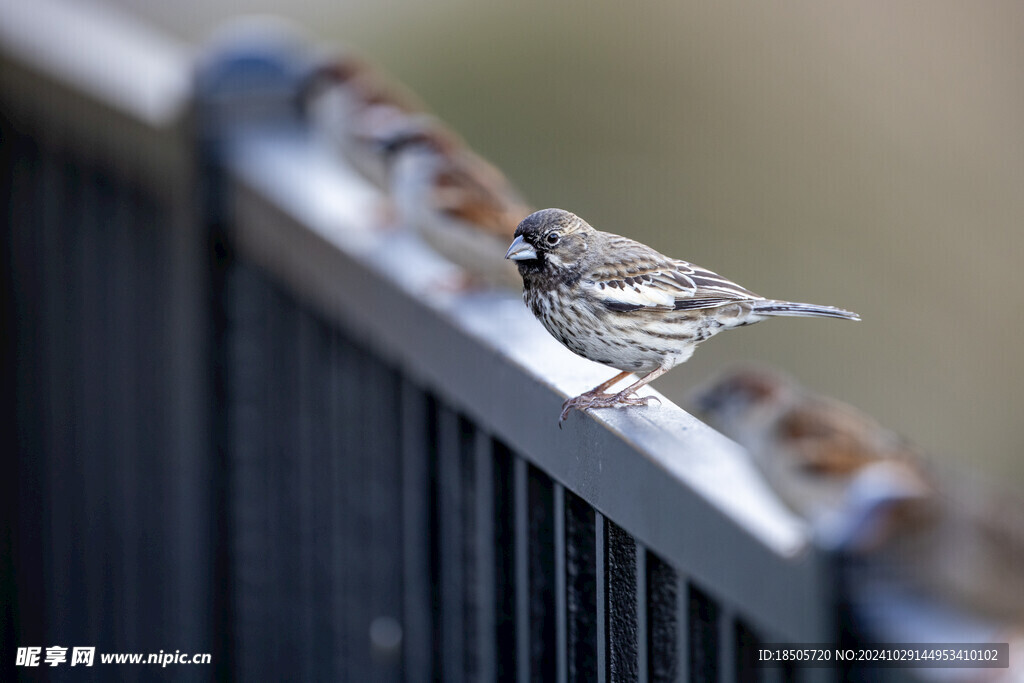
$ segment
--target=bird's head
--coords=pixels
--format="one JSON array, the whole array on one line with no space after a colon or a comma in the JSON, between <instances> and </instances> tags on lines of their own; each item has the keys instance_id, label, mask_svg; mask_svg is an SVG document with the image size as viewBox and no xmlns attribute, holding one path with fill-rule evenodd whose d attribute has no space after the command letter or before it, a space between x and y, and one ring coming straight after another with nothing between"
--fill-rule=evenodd
<instances>
[{"instance_id":1,"label":"bird's head","mask_svg":"<svg viewBox=\"0 0 1024 683\"><path fill-rule=\"evenodd\" d=\"M789 378L771 369L753 366L742 366L725 372L697 390L691 397L691 402L699 413L712 424L735 438L742 432L768 423L789 406L793 397L794 388Z\"/></svg>"},{"instance_id":2,"label":"bird's head","mask_svg":"<svg viewBox=\"0 0 1024 683\"><path fill-rule=\"evenodd\" d=\"M460 142L433 117L425 114L409 115L389 106L368 107L352 130L354 139L367 147L382 166L385 181L390 184L396 183L395 174L401 172L396 169L402 166L419 178L432 174L440 160L455 154Z\"/></svg>"},{"instance_id":3,"label":"bird's head","mask_svg":"<svg viewBox=\"0 0 1024 683\"><path fill-rule=\"evenodd\" d=\"M309 118L318 101L333 90L348 86L370 70L369 63L352 53L345 53L320 60L308 66L302 76L295 95L295 104L304 117Z\"/></svg>"},{"instance_id":4,"label":"bird's head","mask_svg":"<svg viewBox=\"0 0 1024 683\"><path fill-rule=\"evenodd\" d=\"M591 235L595 232L591 226L573 213L555 208L549 208L532 213L519 223L514 233L515 237L506 254L506 258L516 262L521 274L543 270L572 272L578 270L587 254Z\"/></svg>"}]
</instances>

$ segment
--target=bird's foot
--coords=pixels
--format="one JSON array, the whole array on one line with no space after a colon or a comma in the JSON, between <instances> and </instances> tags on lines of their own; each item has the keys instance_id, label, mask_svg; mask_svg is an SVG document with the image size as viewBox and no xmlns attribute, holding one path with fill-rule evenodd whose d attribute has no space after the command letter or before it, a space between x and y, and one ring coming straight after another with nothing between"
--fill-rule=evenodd
<instances>
[{"instance_id":1,"label":"bird's foot","mask_svg":"<svg viewBox=\"0 0 1024 683\"><path fill-rule=\"evenodd\" d=\"M559 428L573 408L583 411L593 408L608 408L638 405L647 406L651 400L661 401L653 396L642 397L629 395L628 389L616 394L588 392L567 400L563 404L559 420Z\"/></svg>"}]
</instances>

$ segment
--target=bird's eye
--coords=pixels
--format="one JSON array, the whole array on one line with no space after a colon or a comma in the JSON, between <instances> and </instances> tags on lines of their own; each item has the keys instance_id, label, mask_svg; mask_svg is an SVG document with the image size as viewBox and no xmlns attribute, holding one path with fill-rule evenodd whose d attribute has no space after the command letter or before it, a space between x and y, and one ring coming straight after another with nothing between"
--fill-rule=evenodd
<instances>
[{"instance_id":1,"label":"bird's eye","mask_svg":"<svg viewBox=\"0 0 1024 683\"><path fill-rule=\"evenodd\" d=\"M548 244L553 245L558 243L560 239L560 235L556 232L552 232L547 235L546 240Z\"/></svg>"}]
</instances>

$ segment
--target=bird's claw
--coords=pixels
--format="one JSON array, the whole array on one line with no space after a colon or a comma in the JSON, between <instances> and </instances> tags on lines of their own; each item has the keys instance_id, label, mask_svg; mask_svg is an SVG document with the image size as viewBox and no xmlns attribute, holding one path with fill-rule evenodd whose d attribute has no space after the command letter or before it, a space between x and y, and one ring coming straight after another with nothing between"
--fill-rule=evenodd
<instances>
[{"instance_id":1,"label":"bird's claw","mask_svg":"<svg viewBox=\"0 0 1024 683\"><path fill-rule=\"evenodd\" d=\"M559 420L559 428L574 408L583 411L594 408L607 408L638 405L639 406L647 406L651 400L661 401L655 396L631 396L623 392L613 394L607 393L596 393L588 392L567 400L563 404Z\"/></svg>"}]
</instances>

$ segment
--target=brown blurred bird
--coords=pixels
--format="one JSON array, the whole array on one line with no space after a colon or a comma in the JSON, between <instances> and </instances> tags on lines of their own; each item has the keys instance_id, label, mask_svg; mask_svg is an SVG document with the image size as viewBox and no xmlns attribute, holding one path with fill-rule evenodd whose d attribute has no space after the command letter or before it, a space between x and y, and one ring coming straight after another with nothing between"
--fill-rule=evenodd
<instances>
[{"instance_id":1,"label":"brown blurred bird","mask_svg":"<svg viewBox=\"0 0 1024 683\"><path fill-rule=\"evenodd\" d=\"M387 169L389 194L401 223L417 231L431 247L461 268L471 280L518 290L521 285L515 266L504 259L505 249L519 221L531 211L518 191L502 173L441 127L435 125L431 116L409 117L393 129L377 131L377 144L382 151Z\"/></svg>"},{"instance_id":2,"label":"brown blurred bird","mask_svg":"<svg viewBox=\"0 0 1024 683\"><path fill-rule=\"evenodd\" d=\"M752 458L781 499L811 524L818 536L818 542L833 549L860 550L879 544L901 516L924 513L922 503L933 493L922 455L909 442L853 407L827 397L811 393L785 375L767 368L743 367L726 372L695 392L693 399L695 410L721 431L748 449Z\"/></svg>"},{"instance_id":3,"label":"brown blurred bird","mask_svg":"<svg viewBox=\"0 0 1024 683\"><path fill-rule=\"evenodd\" d=\"M501 172L472 151L460 137L431 114L415 96L394 79L358 55L347 53L324 60L311 70L300 90L299 103L317 133L365 178L389 195L390 206L397 214L398 222L417 231L433 249L461 268L468 282L518 289L521 283L515 267L503 259L504 251L519 221L532 210Z\"/></svg>"},{"instance_id":4,"label":"brown blurred bird","mask_svg":"<svg viewBox=\"0 0 1024 683\"><path fill-rule=\"evenodd\" d=\"M725 329L751 324L775 316L815 316L859 320L857 314L833 307L766 299L706 269L664 255L635 240L596 230L576 215L560 209L546 209L529 215L515 230L515 238L505 255L516 262L524 284L524 300L529 308L555 338L572 351L588 359L619 369L621 373L591 390L564 403L559 423L574 409L601 408L646 404L651 397L633 397L637 390L689 358L699 343ZM644 376L615 395L605 391L634 371Z\"/></svg>"},{"instance_id":5,"label":"brown blurred bird","mask_svg":"<svg viewBox=\"0 0 1024 683\"><path fill-rule=\"evenodd\" d=\"M1024 629L1024 501L964 473L941 471L922 451L860 411L842 402L810 392L788 377L766 368L746 368L729 371L695 393L693 405L711 424L747 448L770 485L793 510L808 520L820 545L860 556L861 562L854 588L882 579L1008 629Z\"/></svg>"},{"instance_id":6,"label":"brown blurred bird","mask_svg":"<svg viewBox=\"0 0 1024 683\"><path fill-rule=\"evenodd\" d=\"M383 132L401 126L410 117L426 113L426 107L412 92L380 68L353 52L345 52L321 60L310 70L300 87L298 100L300 107L313 126L314 131L362 175L381 190L387 190L387 172L385 159L376 140ZM445 134L455 138L454 133L446 130ZM442 124L434 119L434 125L440 128Z\"/></svg>"},{"instance_id":7,"label":"brown blurred bird","mask_svg":"<svg viewBox=\"0 0 1024 683\"><path fill-rule=\"evenodd\" d=\"M990 618L1003 620L1020 634L1024 632L1024 500L1018 495L967 473L941 472L935 485L936 491L926 524L918 524L899 529L899 533L877 553L879 563L883 563L886 573L906 580L908 576L924 591L968 612Z\"/></svg>"}]
</instances>

